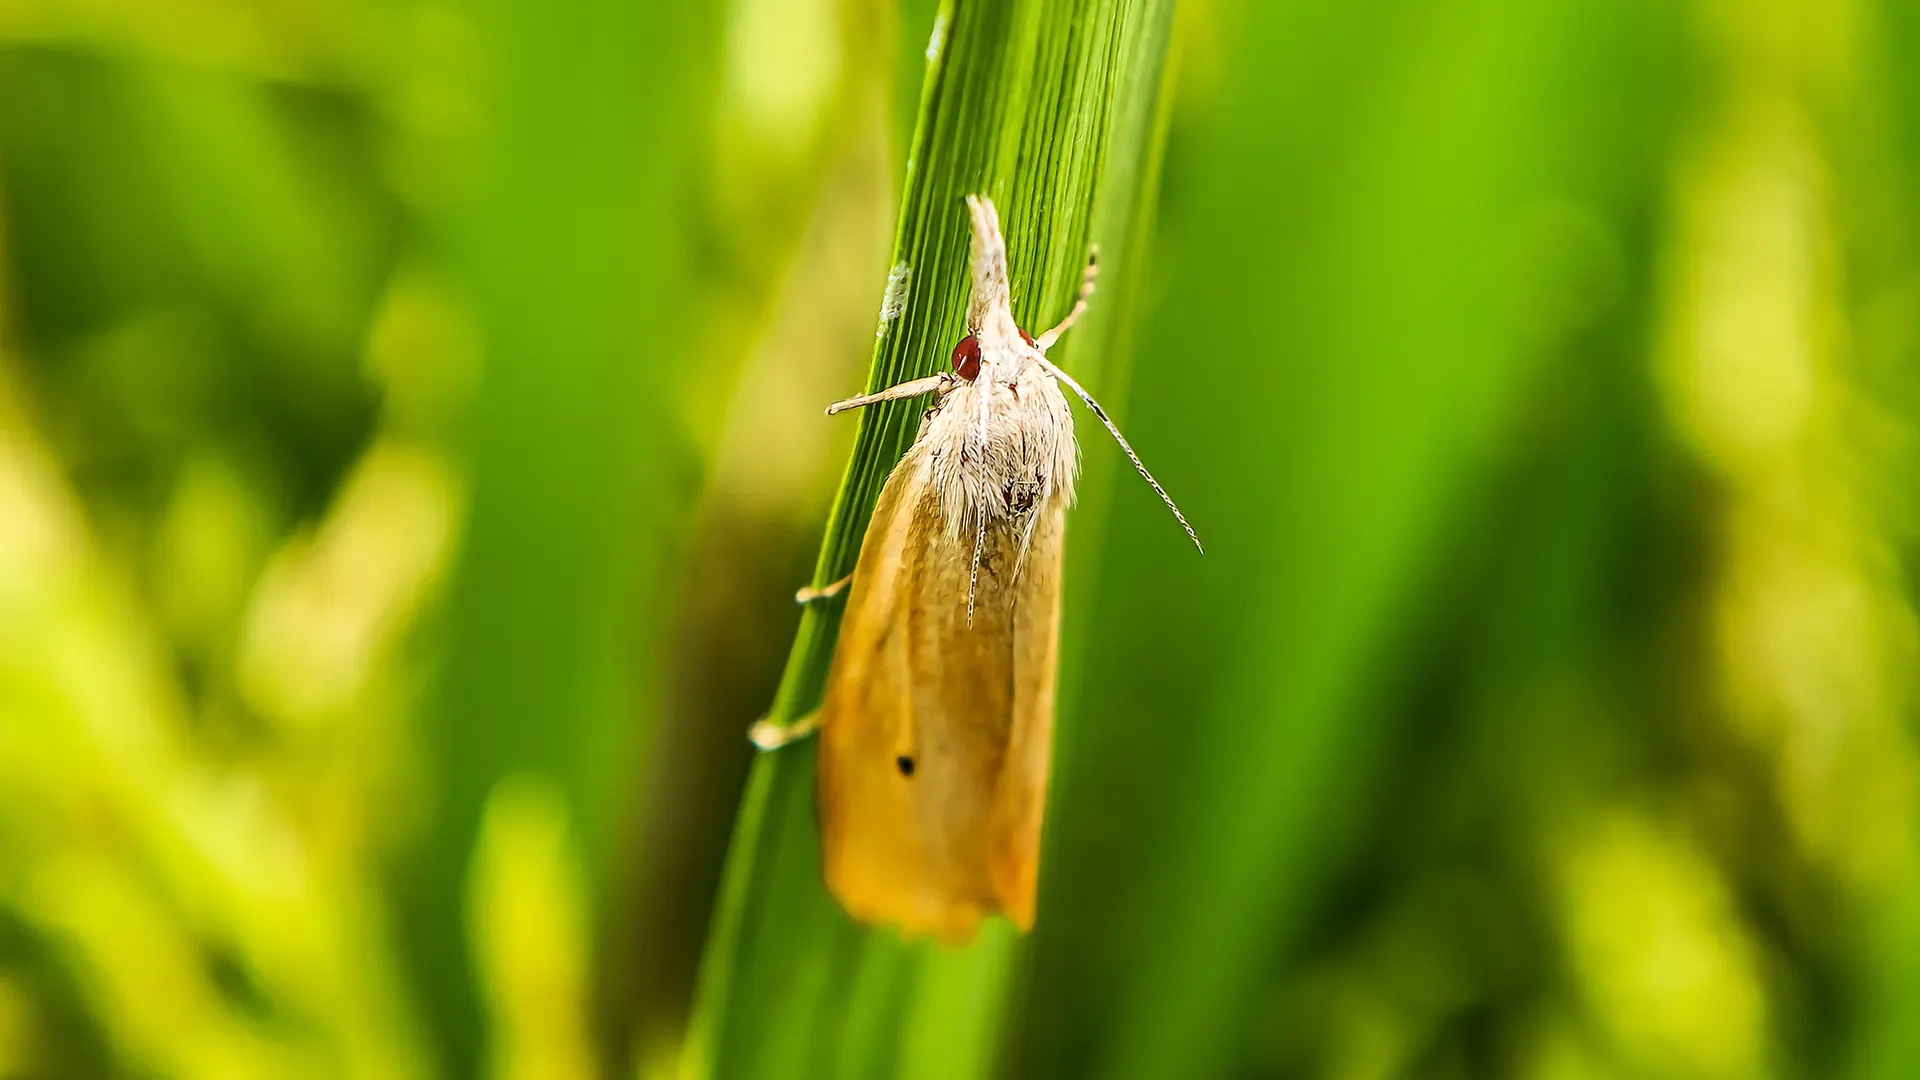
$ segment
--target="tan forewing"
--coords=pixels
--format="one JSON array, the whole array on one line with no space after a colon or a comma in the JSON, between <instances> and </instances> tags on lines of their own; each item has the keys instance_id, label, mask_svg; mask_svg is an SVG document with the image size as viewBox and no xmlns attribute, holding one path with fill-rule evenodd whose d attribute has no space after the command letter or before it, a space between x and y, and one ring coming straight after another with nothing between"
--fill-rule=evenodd
<instances>
[{"instance_id":1,"label":"tan forewing","mask_svg":"<svg viewBox=\"0 0 1920 1080\"><path fill-rule=\"evenodd\" d=\"M838 899L855 918L964 941L984 912L1003 911L1023 929L1031 924L1052 721L1063 501L1040 506L1022 565L1020 529L1005 520L988 527L980 558L971 626L965 604L974 551L943 527L925 442L916 444L888 478L862 546L821 711L820 802L826 880Z\"/></svg>"},{"instance_id":2,"label":"tan forewing","mask_svg":"<svg viewBox=\"0 0 1920 1080\"><path fill-rule=\"evenodd\" d=\"M1001 911L1024 931L1033 923L1043 817L1049 776L1061 607L1060 600L1065 503L1058 500L1039 510L1023 563L1014 585L1015 598L1012 616L1012 706L1004 760L996 794L990 869Z\"/></svg>"},{"instance_id":3,"label":"tan forewing","mask_svg":"<svg viewBox=\"0 0 1920 1080\"><path fill-rule=\"evenodd\" d=\"M874 758L912 752L915 741L911 707L912 684L900 616L907 603L900 584L908 574L911 515L907 508L924 487L924 463L911 450L887 479L863 539L822 702L817 794L826 878L830 889L853 916L869 921L916 900L923 845L913 827L913 789L865 766ZM889 872L894 866L915 876L910 885ZM849 829L863 827L857 836L848 836Z\"/></svg>"}]
</instances>

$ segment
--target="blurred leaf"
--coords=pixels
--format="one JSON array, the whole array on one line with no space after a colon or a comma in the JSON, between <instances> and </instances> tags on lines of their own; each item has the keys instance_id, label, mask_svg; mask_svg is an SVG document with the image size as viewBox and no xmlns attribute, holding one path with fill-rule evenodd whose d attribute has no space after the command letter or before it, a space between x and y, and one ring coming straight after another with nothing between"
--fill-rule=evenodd
<instances>
[{"instance_id":1,"label":"blurred leaf","mask_svg":"<svg viewBox=\"0 0 1920 1080\"><path fill-rule=\"evenodd\" d=\"M1033 983L1020 1015L1025 1068L1040 1075L1211 1076L1228 1072L1260 1009L1259 980L1327 894L1329 872L1371 804L1383 715L1360 710L1387 676L1397 628L1543 363L1552 308L1524 306L1533 289L1582 290L1582 229L1535 244L1536 223L1563 205L1611 246L1619 195L1641 189L1661 147L1661 67L1672 31L1653 5L1570 1L1541 5L1237 5L1216 28L1221 68L1189 131L1178 132L1155 274L1166 282L1141 336L1132 436L1209 542L1206 560L1186 560L1151 499L1118 492L1098 589L1079 623L1090 629L1072 713L1063 716L1053 888L1044 891Z\"/></svg>"},{"instance_id":2,"label":"blurred leaf","mask_svg":"<svg viewBox=\"0 0 1920 1080\"><path fill-rule=\"evenodd\" d=\"M390 264L398 228L396 201L378 181L378 139L365 103L318 90L277 88L167 64L31 49L0 52L0 166L10 217L6 239L27 373L44 393L47 433L95 508L114 498L147 507L164 499L182 459L215 440L235 444L265 485L301 513L313 513L367 436L374 409L358 365L364 327Z\"/></svg>"},{"instance_id":3,"label":"blurred leaf","mask_svg":"<svg viewBox=\"0 0 1920 1080\"><path fill-rule=\"evenodd\" d=\"M682 352L672 329L688 290L685 220L700 89L712 58L711 28L698 6L593 2L561 8L520 0L476 0L471 11L487 56L486 143L479 183L448 224L481 314L484 358L469 434L473 508L448 607L449 648L426 730L434 764L435 825L398 874L405 927L446 1063L455 1075L475 1075L483 1034L468 943L459 917L483 805L509 773L552 788L589 872L589 925L598 926L626 797L659 697L657 650L645 644L663 613L665 560L689 491L687 458L668 394Z\"/></svg>"}]
</instances>

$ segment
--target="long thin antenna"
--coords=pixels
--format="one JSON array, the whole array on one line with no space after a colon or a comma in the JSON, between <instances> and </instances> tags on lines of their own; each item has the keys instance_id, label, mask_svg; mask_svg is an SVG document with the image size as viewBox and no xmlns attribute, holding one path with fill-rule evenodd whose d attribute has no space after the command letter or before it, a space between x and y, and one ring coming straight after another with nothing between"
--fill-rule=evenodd
<instances>
[{"instance_id":1,"label":"long thin antenna","mask_svg":"<svg viewBox=\"0 0 1920 1080\"><path fill-rule=\"evenodd\" d=\"M985 512L978 513L979 521L973 553L967 601L967 621L969 629L973 626L973 621L978 572L986 527L987 518Z\"/></svg>"},{"instance_id":2,"label":"long thin antenna","mask_svg":"<svg viewBox=\"0 0 1920 1080\"><path fill-rule=\"evenodd\" d=\"M1115 424L1095 399L1070 376L1049 360L1041 356L1038 361L1051 375L1071 389L1101 421L1129 458L1138 472L1161 499L1203 555L1205 550L1195 531L1171 498L1154 478Z\"/></svg>"}]
</instances>

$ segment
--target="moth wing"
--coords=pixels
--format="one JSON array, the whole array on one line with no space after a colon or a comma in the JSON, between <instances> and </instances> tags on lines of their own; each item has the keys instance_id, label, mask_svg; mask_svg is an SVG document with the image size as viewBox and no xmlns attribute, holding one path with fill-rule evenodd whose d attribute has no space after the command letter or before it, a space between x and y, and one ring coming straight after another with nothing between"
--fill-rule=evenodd
<instances>
[{"instance_id":1,"label":"moth wing","mask_svg":"<svg viewBox=\"0 0 1920 1080\"><path fill-rule=\"evenodd\" d=\"M903 616L918 560L910 548L918 539L911 520L925 487L926 456L916 444L889 475L863 539L836 645L821 708L818 790L825 878L830 890L853 917L868 922L896 921L927 933L946 921L941 894L923 879L924 845L917 829L913 789L894 774L898 756L913 753L912 675Z\"/></svg>"},{"instance_id":2,"label":"moth wing","mask_svg":"<svg viewBox=\"0 0 1920 1080\"><path fill-rule=\"evenodd\" d=\"M999 908L1022 930L1030 929L1034 916L1041 839L1052 747L1060 615L1060 583L1063 559L1064 501L1058 501L1040 510L1013 590L1011 670L1011 705L1005 755L997 788L989 866Z\"/></svg>"},{"instance_id":3,"label":"moth wing","mask_svg":"<svg viewBox=\"0 0 1920 1080\"><path fill-rule=\"evenodd\" d=\"M1032 923L1040 834L1051 739L1063 504L1042 508L1022 564L1020 537L1007 527L990 528L980 561L972 626L967 622L966 595L973 568L971 544L956 543L945 530L930 483L930 457L918 443L889 476L863 543L822 706L819 792L825 874L829 888L854 918L954 940L970 938L981 914L999 909L1024 930Z\"/></svg>"}]
</instances>

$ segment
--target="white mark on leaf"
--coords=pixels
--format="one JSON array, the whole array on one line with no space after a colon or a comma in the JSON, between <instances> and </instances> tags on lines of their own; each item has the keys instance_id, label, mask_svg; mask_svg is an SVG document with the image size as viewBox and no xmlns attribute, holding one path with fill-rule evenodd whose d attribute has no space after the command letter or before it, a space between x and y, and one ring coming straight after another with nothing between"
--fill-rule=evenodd
<instances>
[{"instance_id":1,"label":"white mark on leaf","mask_svg":"<svg viewBox=\"0 0 1920 1080\"><path fill-rule=\"evenodd\" d=\"M943 41L946 17L944 11L936 16L925 55L929 63L934 62L938 57Z\"/></svg>"},{"instance_id":2,"label":"white mark on leaf","mask_svg":"<svg viewBox=\"0 0 1920 1080\"><path fill-rule=\"evenodd\" d=\"M879 313L879 325L876 331L876 338L883 337L889 324L897 319L904 310L909 288L910 270L909 264L903 261L895 265L889 273Z\"/></svg>"}]
</instances>

